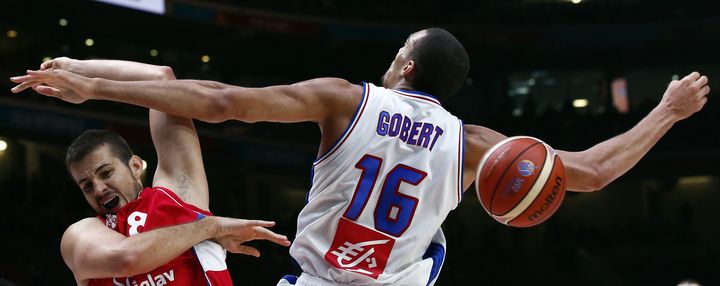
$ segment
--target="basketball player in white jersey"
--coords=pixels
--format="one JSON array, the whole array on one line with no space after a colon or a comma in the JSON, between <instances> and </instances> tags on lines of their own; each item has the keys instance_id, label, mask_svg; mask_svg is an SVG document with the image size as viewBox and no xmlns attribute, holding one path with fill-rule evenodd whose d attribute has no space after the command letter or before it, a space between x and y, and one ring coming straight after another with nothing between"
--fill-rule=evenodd
<instances>
[{"instance_id":1,"label":"basketball player in white jersey","mask_svg":"<svg viewBox=\"0 0 720 286\"><path fill-rule=\"evenodd\" d=\"M178 286L209 285L232 285L225 261L225 252L218 244L204 240L214 239L232 252L258 256L258 250L241 244L248 240L265 239L289 246L287 239L266 229L272 222L256 221L215 217L209 213L209 192L201 156L199 142L191 119L174 116L151 109L149 118L151 135L158 155L158 164L151 188L143 190L140 180L142 161L134 155L125 141L114 133L98 130L89 131L76 138L68 149L66 162L69 173L78 184L85 198L99 216L79 220L67 229L62 238L61 250L64 261L72 271L78 285L174 285ZM91 61L76 61L66 68L93 77L100 76L117 80L174 80L173 71L164 67L124 61L95 60Z\"/></svg>"},{"instance_id":2,"label":"basketball player in white jersey","mask_svg":"<svg viewBox=\"0 0 720 286\"><path fill-rule=\"evenodd\" d=\"M358 85L336 78L318 78L290 85L250 88L199 80L124 82L85 78L60 69L35 71L12 80L20 85L12 90L17 92L33 86L38 93L77 103L90 99L114 100L148 107L209 122L221 122L227 120L285 122L314 121L320 126L322 136L317 159L313 165L313 183L306 206L298 217L297 236L290 252L303 271L299 278L290 277L280 282L301 285L430 285L435 282L445 255L445 241L440 226L449 212L457 206L462 194L472 183L482 154L506 136L485 127L464 124L442 108L439 101L456 93L464 81L469 69L468 57L462 45L447 31L436 27L411 34L383 77L383 87L365 83ZM709 90L706 77L694 72L681 80L671 82L657 107L629 131L580 152L558 152L565 163L568 188L575 191L599 190L635 165L674 123L691 115L703 108Z\"/></svg>"}]
</instances>

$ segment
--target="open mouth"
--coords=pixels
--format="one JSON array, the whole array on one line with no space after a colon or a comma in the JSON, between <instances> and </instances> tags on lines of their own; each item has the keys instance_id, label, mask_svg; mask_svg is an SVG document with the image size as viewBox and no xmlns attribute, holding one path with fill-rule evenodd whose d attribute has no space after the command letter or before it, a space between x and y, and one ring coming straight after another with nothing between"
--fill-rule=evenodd
<instances>
[{"instance_id":1,"label":"open mouth","mask_svg":"<svg viewBox=\"0 0 720 286\"><path fill-rule=\"evenodd\" d=\"M109 198L105 200L102 204L107 211L111 211L116 207L118 206L119 202L119 196L115 195L114 195Z\"/></svg>"}]
</instances>

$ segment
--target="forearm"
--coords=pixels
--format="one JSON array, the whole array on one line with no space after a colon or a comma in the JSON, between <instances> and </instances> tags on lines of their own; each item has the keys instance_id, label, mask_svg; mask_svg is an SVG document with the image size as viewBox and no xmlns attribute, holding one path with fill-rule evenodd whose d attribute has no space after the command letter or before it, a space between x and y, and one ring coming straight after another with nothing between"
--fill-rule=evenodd
<instances>
[{"instance_id":1,"label":"forearm","mask_svg":"<svg viewBox=\"0 0 720 286\"><path fill-rule=\"evenodd\" d=\"M600 143L582 152L558 152L566 166L568 181L568 189L578 191L592 191L602 188L622 175L635 166L671 127L677 121L672 114L661 108L657 107L630 130L622 134Z\"/></svg>"},{"instance_id":2,"label":"forearm","mask_svg":"<svg viewBox=\"0 0 720 286\"><path fill-rule=\"evenodd\" d=\"M118 60L71 60L64 69L90 78L102 78L111 80L124 81L154 80L175 79L171 68L164 66L159 66L135 62Z\"/></svg>"},{"instance_id":3,"label":"forearm","mask_svg":"<svg viewBox=\"0 0 720 286\"><path fill-rule=\"evenodd\" d=\"M101 79L94 79L90 89L85 96L92 99L116 101L145 107L182 117L193 118L210 122L219 122L225 120L225 111L226 105L219 96L226 87L222 84L208 81L190 80L160 81L142 81L126 82Z\"/></svg>"},{"instance_id":4,"label":"forearm","mask_svg":"<svg viewBox=\"0 0 720 286\"><path fill-rule=\"evenodd\" d=\"M122 270L114 275L125 276L130 276L148 272L163 265L204 240L214 238L217 232L217 224L214 217L206 217L206 218L190 223L156 229L146 232L140 233L123 240L117 248L123 253L125 265Z\"/></svg>"}]
</instances>

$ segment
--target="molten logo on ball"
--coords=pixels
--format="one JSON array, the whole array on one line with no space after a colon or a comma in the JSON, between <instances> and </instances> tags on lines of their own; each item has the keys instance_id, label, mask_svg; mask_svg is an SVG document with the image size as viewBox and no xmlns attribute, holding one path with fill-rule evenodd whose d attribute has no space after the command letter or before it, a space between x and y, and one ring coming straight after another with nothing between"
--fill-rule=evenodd
<instances>
[{"instance_id":1,"label":"molten logo on ball","mask_svg":"<svg viewBox=\"0 0 720 286\"><path fill-rule=\"evenodd\" d=\"M523 176L529 176L533 174L536 168L533 162L529 160L523 160L519 162L517 168L518 166L519 173Z\"/></svg>"}]
</instances>

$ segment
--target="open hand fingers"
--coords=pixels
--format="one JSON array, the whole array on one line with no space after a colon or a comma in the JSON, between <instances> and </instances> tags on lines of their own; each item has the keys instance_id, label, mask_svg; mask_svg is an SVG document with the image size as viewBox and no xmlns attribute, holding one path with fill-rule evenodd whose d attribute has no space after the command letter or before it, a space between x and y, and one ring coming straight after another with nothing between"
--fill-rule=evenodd
<instances>
[{"instance_id":1,"label":"open hand fingers","mask_svg":"<svg viewBox=\"0 0 720 286\"><path fill-rule=\"evenodd\" d=\"M22 82L18 85L12 88L11 91L13 93L19 93L23 91L28 88L40 85L42 83L38 81L24 81L26 82Z\"/></svg>"},{"instance_id":2,"label":"open hand fingers","mask_svg":"<svg viewBox=\"0 0 720 286\"><path fill-rule=\"evenodd\" d=\"M256 248L244 245L240 244L242 243L238 243L226 249L232 253L239 254L243 254L258 257L260 256L260 252Z\"/></svg>"},{"instance_id":3,"label":"open hand fingers","mask_svg":"<svg viewBox=\"0 0 720 286\"><path fill-rule=\"evenodd\" d=\"M289 246L290 242L285 235L283 235L277 234L263 227L256 226L253 230L255 234L254 239L259 239L268 240L277 244L285 246Z\"/></svg>"},{"instance_id":4,"label":"open hand fingers","mask_svg":"<svg viewBox=\"0 0 720 286\"><path fill-rule=\"evenodd\" d=\"M60 97L61 93L58 89L48 86L40 85L39 86L35 86L33 89L37 92L43 95L53 97Z\"/></svg>"}]
</instances>

